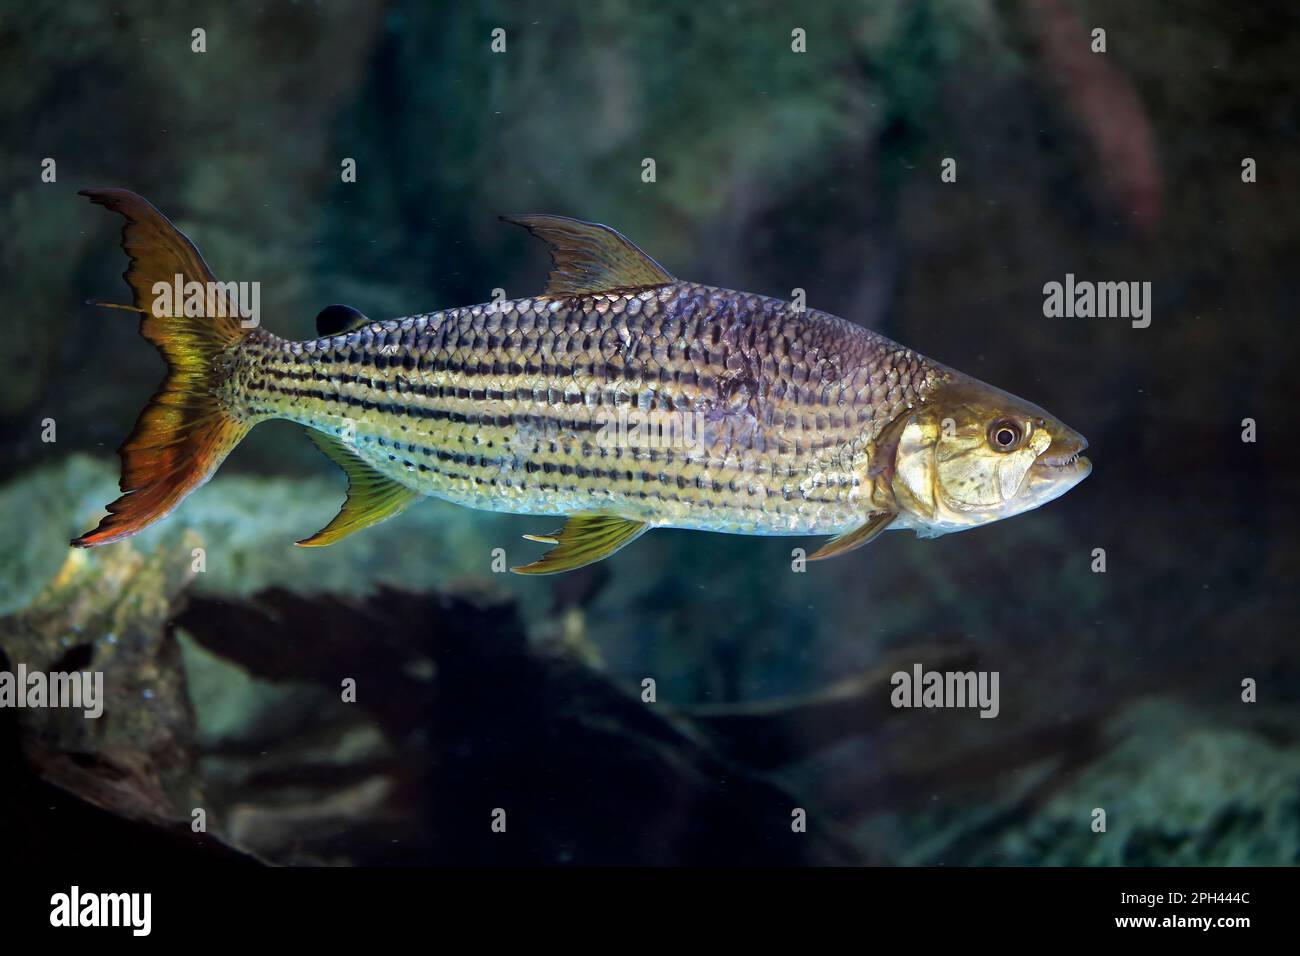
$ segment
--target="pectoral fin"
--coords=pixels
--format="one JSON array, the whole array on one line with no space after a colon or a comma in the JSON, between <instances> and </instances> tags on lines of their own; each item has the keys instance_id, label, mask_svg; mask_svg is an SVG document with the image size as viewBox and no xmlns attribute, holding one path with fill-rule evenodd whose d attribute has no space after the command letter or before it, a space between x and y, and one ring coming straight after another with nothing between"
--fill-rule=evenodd
<instances>
[{"instance_id":1,"label":"pectoral fin","mask_svg":"<svg viewBox=\"0 0 1300 956\"><path fill-rule=\"evenodd\" d=\"M332 544L354 532L378 523L399 513L420 495L380 473L362 459L345 443L338 439L313 430L308 435L323 453L342 468L348 479L347 496L338 514L325 528L308 538L297 542L300 547L316 547Z\"/></svg>"},{"instance_id":2,"label":"pectoral fin","mask_svg":"<svg viewBox=\"0 0 1300 956\"><path fill-rule=\"evenodd\" d=\"M852 530L832 538L817 551L809 557L809 560L820 560L847 553L868 544L887 528L897 516L894 512L880 512L873 515L863 524Z\"/></svg>"},{"instance_id":3,"label":"pectoral fin","mask_svg":"<svg viewBox=\"0 0 1300 956\"><path fill-rule=\"evenodd\" d=\"M545 295L560 297L607 292L615 290L662 286L675 281L667 271L624 236L607 226L552 215L521 215L501 219L521 226L550 246L553 264L545 291Z\"/></svg>"},{"instance_id":4,"label":"pectoral fin","mask_svg":"<svg viewBox=\"0 0 1300 956\"><path fill-rule=\"evenodd\" d=\"M536 562L511 569L516 574L549 574L572 570L602 560L633 541L649 529L644 522L613 516L580 514L568 518L563 528L549 535L525 535L526 539L555 545Z\"/></svg>"}]
</instances>

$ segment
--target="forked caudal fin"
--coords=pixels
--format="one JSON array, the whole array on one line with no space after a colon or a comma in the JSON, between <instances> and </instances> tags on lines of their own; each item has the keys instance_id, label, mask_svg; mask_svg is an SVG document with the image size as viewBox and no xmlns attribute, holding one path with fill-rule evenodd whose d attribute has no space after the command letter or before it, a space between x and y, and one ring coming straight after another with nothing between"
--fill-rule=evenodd
<instances>
[{"instance_id":1,"label":"forked caudal fin","mask_svg":"<svg viewBox=\"0 0 1300 956\"><path fill-rule=\"evenodd\" d=\"M108 513L96 528L71 542L74 546L85 548L117 541L135 534L166 516L191 492L204 483L251 426L226 410L215 395L232 362L234 352L251 330L243 328L234 303L219 300L216 281L194 245L144 198L122 189L82 190L81 195L125 217L121 243L131 262L124 276L133 291L133 304L113 306L140 313L140 333L159 349L169 369L164 381L141 414L130 436L118 451L122 460L121 497L107 506ZM155 284L175 285L178 275L181 283L199 282L205 290L203 315L189 316L183 301L156 301Z\"/></svg>"}]
</instances>

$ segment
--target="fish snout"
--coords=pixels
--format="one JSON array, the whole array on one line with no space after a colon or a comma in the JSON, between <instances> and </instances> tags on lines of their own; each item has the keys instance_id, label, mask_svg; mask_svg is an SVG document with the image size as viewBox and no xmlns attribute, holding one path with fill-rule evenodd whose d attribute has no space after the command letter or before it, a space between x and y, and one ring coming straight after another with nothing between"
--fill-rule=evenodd
<instances>
[{"instance_id":1,"label":"fish snout","mask_svg":"<svg viewBox=\"0 0 1300 956\"><path fill-rule=\"evenodd\" d=\"M1088 441L1081 433L1064 426L1053 437L1053 441L1035 462L1034 467L1043 475L1064 477L1068 475L1076 475L1080 480L1088 475L1092 468L1090 460L1081 454L1089 445Z\"/></svg>"}]
</instances>

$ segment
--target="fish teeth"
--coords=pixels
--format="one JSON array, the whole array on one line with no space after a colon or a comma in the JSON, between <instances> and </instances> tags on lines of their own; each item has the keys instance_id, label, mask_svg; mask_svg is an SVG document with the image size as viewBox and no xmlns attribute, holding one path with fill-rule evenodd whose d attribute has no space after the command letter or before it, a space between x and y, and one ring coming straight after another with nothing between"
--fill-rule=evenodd
<instances>
[{"instance_id":1,"label":"fish teeth","mask_svg":"<svg viewBox=\"0 0 1300 956\"><path fill-rule=\"evenodd\" d=\"M1043 463L1054 468L1063 468L1075 463L1081 455L1080 450L1069 457L1063 460L1044 459Z\"/></svg>"}]
</instances>

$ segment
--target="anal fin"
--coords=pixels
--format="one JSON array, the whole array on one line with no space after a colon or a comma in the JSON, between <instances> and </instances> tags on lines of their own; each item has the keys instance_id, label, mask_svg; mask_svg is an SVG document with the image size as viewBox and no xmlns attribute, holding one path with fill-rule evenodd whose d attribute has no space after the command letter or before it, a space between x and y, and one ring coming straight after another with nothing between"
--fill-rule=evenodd
<instances>
[{"instance_id":1,"label":"anal fin","mask_svg":"<svg viewBox=\"0 0 1300 956\"><path fill-rule=\"evenodd\" d=\"M889 527L897 515L892 512L879 512L874 514L860 526L831 539L809 557L809 560L821 560L847 553L868 544Z\"/></svg>"},{"instance_id":2,"label":"anal fin","mask_svg":"<svg viewBox=\"0 0 1300 956\"><path fill-rule=\"evenodd\" d=\"M413 501L420 497L419 493L378 472L343 441L311 429L309 436L323 453L342 468L349 480L346 498L338 514L321 531L295 544L305 547L314 547L330 545L355 532L385 520L401 512Z\"/></svg>"},{"instance_id":3,"label":"anal fin","mask_svg":"<svg viewBox=\"0 0 1300 956\"><path fill-rule=\"evenodd\" d=\"M511 568L513 572L523 574L552 574L576 569L603 559L635 540L650 528L645 522L613 516L589 514L579 514L568 518L563 528L548 535L527 535L527 539L555 545L538 560L528 565Z\"/></svg>"}]
</instances>

